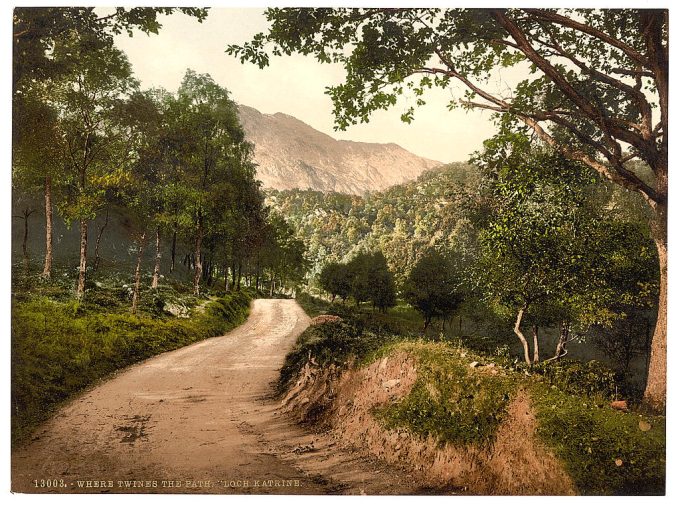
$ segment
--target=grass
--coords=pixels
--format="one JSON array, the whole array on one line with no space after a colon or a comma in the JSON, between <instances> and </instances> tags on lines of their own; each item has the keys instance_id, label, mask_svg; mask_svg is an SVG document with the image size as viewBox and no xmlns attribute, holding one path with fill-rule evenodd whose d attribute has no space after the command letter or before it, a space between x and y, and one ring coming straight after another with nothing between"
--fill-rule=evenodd
<instances>
[{"instance_id":1,"label":"grass","mask_svg":"<svg viewBox=\"0 0 680 508\"><path fill-rule=\"evenodd\" d=\"M518 387L515 372L504 375L490 375L478 368L470 367L471 362L482 360L465 349L423 342L401 342L389 349L404 351L417 359L418 378L409 395L393 404L377 408L374 414L388 429L405 428L422 437L432 437L440 443L451 443L457 445L467 445L471 444L486 445L491 442L498 426L505 417L508 403L514 395Z\"/></svg>"},{"instance_id":2,"label":"grass","mask_svg":"<svg viewBox=\"0 0 680 508\"><path fill-rule=\"evenodd\" d=\"M209 337L222 334L243 322L247 316L251 294L242 292L207 298L186 297L168 287L145 298L138 314L130 315L125 288L104 287L91 291L83 302L78 302L51 285L46 285L32 292L16 291L12 300L12 386L11 390L12 414L12 441L15 445L23 440L63 402L100 379L117 370L163 352L178 348ZM187 305L203 307L184 318L168 316L162 312L162 302L171 297Z\"/></svg>"},{"instance_id":3,"label":"grass","mask_svg":"<svg viewBox=\"0 0 680 508\"><path fill-rule=\"evenodd\" d=\"M422 437L431 436L440 443L487 446L493 442L496 430L505 417L509 403L520 388L530 394L537 421L537 437L561 461L581 494L663 494L665 487L665 418L638 412L622 413L608 407L616 391L612 372L596 363L566 362L532 370L514 362L472 351L460 341L437 341L400 335L390 330L402 327L368 318L362 311L353 316L348 310L340 323L326 323L311 327L301 335L281 370L280 387L283 391L312 356L319 366L334 364L348 367L365 365L398 351L406 351L416 359L418 378L410 393L402 399L374 409L374 416L387 428L402 428ZM496 363L494 375L469 365L473 362Z\"/></svg>"},{"instance_id":4,"label":"grass","mask_svg":"<svg viewBox=\"0 0 680 508\"><path fill-rule=\"evenodd\" d=\"M538 435L562 462L581 493L593 495L663 495L665 488L665 418L635 412L625 413L609 409L608 401L581 395L570 395L545 383L538 383L530 389L538 421Z\"/></svg>"}]
</instances>

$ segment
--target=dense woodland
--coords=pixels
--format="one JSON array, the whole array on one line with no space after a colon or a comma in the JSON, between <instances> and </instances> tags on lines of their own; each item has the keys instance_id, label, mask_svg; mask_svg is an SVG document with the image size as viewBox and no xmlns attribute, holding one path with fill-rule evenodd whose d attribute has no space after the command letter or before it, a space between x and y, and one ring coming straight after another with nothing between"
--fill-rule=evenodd
<instances>
[{"instance_id":1,"label":"dense woodland","mask_svg":"<svg viewBox=\"0 0 680 508\"><path fill-rule=\"evenodd\" d=\"M304 268L303 245L291 239L287 224L266 209L252 158L253 146L245 140L236 107L228 91L209 76L187 70L178 91L141 90L123 53L113 46L112 34L136 27L148 32L157 31L156 9L120 10L110 17L100 18L90 9L18 9L15 14L14 102L13 189L15 200L42 194L45 223L43 278L50 279L53 271L55 218L79 228L80 248L71 255L79 259L74 287L77 298L85 296L87 279L99 268L100 259L109 254L100 250L110 213L117 212L125 217L130 247L135 253L132 311L136 311L143 274L152 273L143 283L157 288L160 277L172 274L180 260L192 270L193 293L198 294L202 285L240 286L247 277L248 284L260 288L267 281L272 292L283 283L292 287ZM34 199L16 219L23 221L24 237L22 248L24 263L28 267L27 241L30 216L36 212ZM152 267L142 265L146 248L154 250ZM190 8L186 12L202 19L206 12ZM99 217L96 236L90 228Z\"/></svg>"}]
</instances>

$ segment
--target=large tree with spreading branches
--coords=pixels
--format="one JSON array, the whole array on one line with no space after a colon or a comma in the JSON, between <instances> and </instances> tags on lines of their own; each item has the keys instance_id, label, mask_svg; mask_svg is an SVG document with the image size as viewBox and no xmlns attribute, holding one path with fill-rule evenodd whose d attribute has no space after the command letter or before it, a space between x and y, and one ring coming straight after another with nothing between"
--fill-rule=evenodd
<instances>
[{"instance_id":1,"label":"large tree with spreading branches","mask_svg":"<svg viewBox=\"0 0 680 508\"><path fill-rule=\"evenodd\" d=\"M340 63L346 70L345 82L326 89L333 101L337 128L369 120L370 113L396 105L399 96L410 90L415 101L401 117L408 122L413 117L414 107L424 104L427 89L463 84L467 92L450 103L450 107L479 108L494 112L500 120L511 123L515 129L527 130L566 157L586 164L608 179L643 196L652 210L651 228L658 252L660 271L660 291L657 322L653 339L645 400L659 409L665 407L666 379L666 323L668 151L668 11L628 9L410 9L378 8L368 9L297 8L266 10L271 29L241 46L229 45L227 52L263 67L269 63L269 55L311 54L323 63ZM489 81L500 67L525 69L527 77L501 93ZM636 171L630 161L641 160L647 171Z\"/></svg>"}]
</instances>

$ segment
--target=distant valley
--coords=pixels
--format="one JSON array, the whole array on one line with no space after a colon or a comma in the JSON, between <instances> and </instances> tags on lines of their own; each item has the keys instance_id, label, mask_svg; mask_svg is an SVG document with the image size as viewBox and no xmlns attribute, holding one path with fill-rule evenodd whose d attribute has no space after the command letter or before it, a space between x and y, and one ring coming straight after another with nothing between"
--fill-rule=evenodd
<instances>
[{"instance_id":1,"label":"distant valley","mask_svg":"<svg viewBox=\"0 0 680 508\"><path fill-rule=\"evenodd\" d=\"M441 166L441 162L420 157L393 143L385 144L337 140L311 127L295 117L281 113L263 114L251 107L242 105L238 109L248 140L255 144L255 159L258 165L257 178L263 182L264 187L279 190L293 189L331 191L353 194L383 190L389 187L414 180L428 169Z\"/></svg>"}]
</instances>

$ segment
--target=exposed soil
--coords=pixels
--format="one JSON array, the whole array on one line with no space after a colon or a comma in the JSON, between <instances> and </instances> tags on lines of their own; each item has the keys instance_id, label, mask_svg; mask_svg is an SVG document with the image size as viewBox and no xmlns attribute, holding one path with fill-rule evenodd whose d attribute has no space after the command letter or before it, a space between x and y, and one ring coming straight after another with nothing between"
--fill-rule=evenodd
<instances>
[{"instance_id":1,"label":"exposed soil","mask_svg":"<svg viewBox=\"0 0 680 508\"><path fill-rule=\"evenodd\" d=\"M36 431L29 442L12 452L12 491L17 492L233 493L324 494L408 494L433 492L423 486L417 474L346 450L341 437L330 434L318 435L296 424L291 416L281 411L279 402L272 398L273 388L285 355L310 320L293 300L255 300L247 323L222 337L212 338L154 358L124 370L114 378L95 387L64 407L48 422Z\"/></svg>"}]
</instances>

